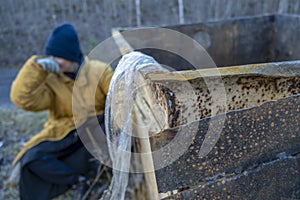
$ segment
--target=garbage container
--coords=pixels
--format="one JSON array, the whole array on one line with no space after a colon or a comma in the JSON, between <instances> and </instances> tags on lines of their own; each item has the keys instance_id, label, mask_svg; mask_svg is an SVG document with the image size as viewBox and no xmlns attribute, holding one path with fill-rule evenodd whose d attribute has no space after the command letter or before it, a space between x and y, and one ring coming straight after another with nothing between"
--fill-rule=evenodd
<instances>
[{"instance_id":1,"label":"garbage container","mask_svg":"<svg viewBox=\"0 0 300 200\"><path fill-rule=\"evenodd\" d=\"M300 193L300 94L300 48L298 44L300 37L300 17L293 15L265 15L191 24L187 24L164 27L184 33L200 43L206 50L219 68L220 73L216 74L208 69L202 69L191 71L185 71L196 68L185 60L169 52L148 48L139 50L153 57L160 63L171 66L180 72L166 72L142 74L150 86L146 96L154 98L147 101L159 99L162 112L154 114L166 117L164 129L157 133L150 139L153 151L164 147L175 138L178 129L184 130L180 134L195 134L191 143L187 144L187 150L175 161L166 166L155 171L158 188L162 198L169 199L300 199ZM221 78L226 97L226 112L213 112L212 88L208 88L206 80L214 81L217 76ZM211 137L207 132L215 128L211 123L219 125L220 120L222 128L217 139L208 153L202 157L198 155L206 138ZM192 87L185 88L178 76L185 77ZM169 90L169 88L177 88L179 93ZM172 152L166 148L166 154ZM193 90L193 96L189 90Z\"/></svg>"}]
</instances>

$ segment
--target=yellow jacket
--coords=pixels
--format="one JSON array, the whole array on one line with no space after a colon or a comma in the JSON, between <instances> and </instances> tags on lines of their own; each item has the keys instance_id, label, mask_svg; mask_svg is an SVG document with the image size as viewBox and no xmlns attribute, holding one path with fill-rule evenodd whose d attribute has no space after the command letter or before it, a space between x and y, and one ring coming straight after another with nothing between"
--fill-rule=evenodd
<instances>
[{"instance_id":1,"label":"yellow jacket","mask_svg":"<svg viewBox=\"0 0 300 200\"><path fill-rule=\"evenodd\" d=\"M111 68L108 64L98 61L85 59L85 63L81 68L80 75L76 82L63 74L57 74L49 73L43 70L42 67L35 62L36 56L32 56L24 65L20 71L12 85L11 92L11 100L19 108L29 111L37 111L48 110L48 120L45 124L43 130L34 136L28 141L17 155L13 163L14 164L18 161L27 150L43 141L55 141L64 138L71 130L75 129L74 116L73 112L75 108L77 124L85 121L87 117L102 114L105 109L105 101L108 91L110 82L113 72ZM73 92L73 86L76 86L74 90L76 92ZM72 100L74 105L72 106Z\"/></svg>"}]
</instances>

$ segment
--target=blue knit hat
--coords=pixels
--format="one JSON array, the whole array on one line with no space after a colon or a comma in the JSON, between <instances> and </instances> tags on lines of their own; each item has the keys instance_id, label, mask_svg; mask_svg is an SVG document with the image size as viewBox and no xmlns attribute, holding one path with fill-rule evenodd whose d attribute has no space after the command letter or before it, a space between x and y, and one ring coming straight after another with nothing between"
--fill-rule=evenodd
<instances>
[{"instance_id":1,"label":"blue knit hat","mask_svg":"<svg viewBox=\"0 0 300 200\"><path fill-rule=\"evenodd\" d=\"M64 59L77 62L77 63L81 64L83 60L83 55L80 48L80 45L77 33L73 26L67 23L64 23L54 28L52 32L49 36L46 43L45 48L45 54L48 55L64 58Z\"/></svg>"}]
</instances>

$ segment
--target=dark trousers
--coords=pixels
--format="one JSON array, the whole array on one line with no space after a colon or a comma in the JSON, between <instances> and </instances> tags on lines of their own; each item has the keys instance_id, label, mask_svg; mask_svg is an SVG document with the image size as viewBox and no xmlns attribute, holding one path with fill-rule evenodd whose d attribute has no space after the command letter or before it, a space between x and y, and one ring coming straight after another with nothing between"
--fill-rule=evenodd
<instances>
[{"instance_id":1,"label":"dark trousers","mask_svg":"<svg viewBox=\"0 0 300 200\"><path fill-rule=\"evenodd\" d=\"M49 141L43 142L27 151L21 159L21 165L22 165L20 181L19 183L20 195L21 200L36 200L34 199L44 200L51 199L67 191L70 187L78 182L79 175L84 175L91 169L89 163L91 156L85 148L79 138L72 132L67 137L60 141Z\"/></svg>"}]
</instances>

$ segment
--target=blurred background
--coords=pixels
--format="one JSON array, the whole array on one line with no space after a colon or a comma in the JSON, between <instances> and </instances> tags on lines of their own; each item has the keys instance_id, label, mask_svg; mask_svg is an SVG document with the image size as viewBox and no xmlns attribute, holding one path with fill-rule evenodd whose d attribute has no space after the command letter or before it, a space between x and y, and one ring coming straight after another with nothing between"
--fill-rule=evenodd
<instances>
[{"instance_id":1,"label":"blurred background","mask_svg":"<svg viewBox=\"0 0 300 200\"><path fill-rule=\"evenodd\" d=\"M82 48L85 54L89 53L97 44L111 36L111 30L115 27L123 27L158 26L172 25L185 23L189 24L213 20L219 20L242 16L251 16L255 15L284 13L293 14L300 14L300 0L294 0L205 0L53 0L49 1L29 0L1 0L0 9L0 48L0 59L1 63L0 68L19 68L30 55L43 53L43 48L46 38L54 26L65 21L73 24L78 31Z\"/></svg>"},{"instance_id":2,"label":"blurred background","mask_svg":"<svg viewBox=\"0 0 300 200\"><path fill-rule=\"evenodd\" d=\"M144 27L167 26L181 24L190 24L211 21L215 21L238 17L263 15L270 14L300 14L300 0L53 0L49 1L33 0L0 0L0 121L0 199L18 199L18 189L7 189L3 187L5 181L9 173L11 163L15 155L26 140L39 130L40 130L46 120L46 113L42 112L37 115L17 109L11 103L9 98L10 86L18 71L27 58L34 54L43 54L43 48L47 37L55 25L59 24L63 22L68 22L74 25L78 32L83 52L87 54L98 44L111 36L112 28ZM73 199L65 196L59 199Z\"/></svg>"}]
</instances>

